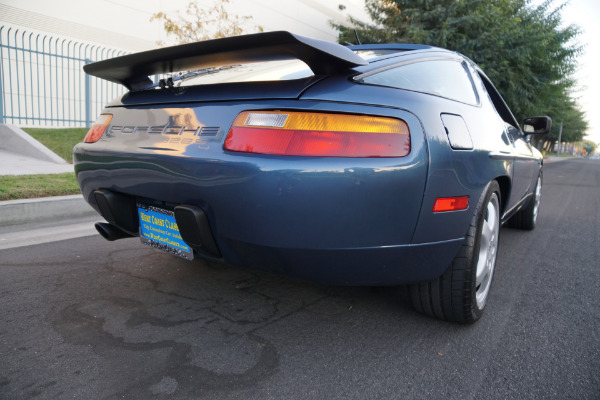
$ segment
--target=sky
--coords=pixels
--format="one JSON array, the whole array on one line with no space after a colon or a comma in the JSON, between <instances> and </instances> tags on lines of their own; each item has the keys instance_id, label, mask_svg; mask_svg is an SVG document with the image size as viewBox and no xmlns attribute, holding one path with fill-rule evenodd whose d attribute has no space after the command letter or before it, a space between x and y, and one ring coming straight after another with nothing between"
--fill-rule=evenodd
<instances>
[{"instance_id":1,"label":"sky","mask_svg":"<svg viewBox=\"0 0 600 400\"><path fill-rule=\"evenodd\" d=\"M579 39L580 44L584 45L584 53L579 59L579 68L576 76L578 83L578 90L575 94L578 99L578 103L585 112L589 125L588 134L586 138L596 143L600 143L600 103L600 75L597 70L600 63L600 0L571 0L565 7L562 14L564 23L577 25L581 28L582 33Z\"/></svg>"},{"instance_id":2,"label":"sky","mask_svg":"<svg viewBox=\"0 0 600 400\"><path fill-rule=\"evenodd\" d=\"M154 48L157 41L166 39L161 23L149 21L153 13L160 11L171 13L184 9L189 0L0 0L0 21L19 22L30 29L34 24L49 30L55 26L56 32L67 35L71 32L98 38L113 46L119 46L136 51ZM337 33L327 25L329 20L342 21L349 15L365 19L364 0L230 0L230 6L234 14L252 16L252 23L261 26L265 31L278 30L289 30L295 33L324 40L335 41ZM600 92L600 75L596 70L600 60L600 0L569 0L562 12L564 24L576 24L583 30L578 42L584 46L584 52L579 59L579 68L577 73L578 89L575 95L589 122L588 139L600 144ZM197 0L199 4L210 5L213 0ZM564 1L556 0L554 6L560 5ZM533 4L538 4L544 0L532 0ZM552 121L557 125L561 121Z\"/></svg>"}]
</instances>

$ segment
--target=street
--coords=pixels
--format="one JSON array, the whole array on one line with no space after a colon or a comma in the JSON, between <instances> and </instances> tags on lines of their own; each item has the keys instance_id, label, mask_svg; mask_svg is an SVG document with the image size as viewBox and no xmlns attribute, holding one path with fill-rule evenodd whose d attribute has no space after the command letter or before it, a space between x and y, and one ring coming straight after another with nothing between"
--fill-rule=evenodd
<instances>
[{"instance_id":1,"label":"street","mask_svg":"<svg viewBox=\"0 0 600 400\"><path fill-rule=\"evenodd\" d=\"M325 286L204 261L185 261L142 245L137 238L108 242L98 235L10 249L0 250L0 399L476 399L600 399L600 160L571 159L545 164L542 203L536 230L528 232L502 227L495 279L483 319L469 327L435 320L416 313L410 306L406 288Z\"/></svg>"}]
</instances>

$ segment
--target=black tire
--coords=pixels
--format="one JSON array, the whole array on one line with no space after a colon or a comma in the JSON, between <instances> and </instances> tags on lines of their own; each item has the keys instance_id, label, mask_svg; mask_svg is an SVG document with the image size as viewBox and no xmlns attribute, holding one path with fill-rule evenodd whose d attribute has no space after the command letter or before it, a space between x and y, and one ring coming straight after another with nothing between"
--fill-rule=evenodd
<instances>
[{"instance_id":1,"label":"black tire","mask_svg":"<svg viewBox=\"0 0 600 400\"><path fill-rule=\"evenodd\" d=\"M482 315L491 286L497 253L500 222L500 190L497 181L492 181L487 186L480 197L464 242L459 252L443 275L432 281L410 285L411 300L417 311L439 319L461 323L472 323L478 320Z\"/></svg>"},{"instance_id":2,"label":"black tire","mask_svg":"<svg viewBox=\"0 0 600 400\"><path fill-rule=\"evenodd\" d=\"M509 219L507 225L510 227L525 230L532 230L535 228L541 200L542 180L542 173L540 171L533 194L530 198L526 207L522 209Z\"/></svg>"}]
</instances>

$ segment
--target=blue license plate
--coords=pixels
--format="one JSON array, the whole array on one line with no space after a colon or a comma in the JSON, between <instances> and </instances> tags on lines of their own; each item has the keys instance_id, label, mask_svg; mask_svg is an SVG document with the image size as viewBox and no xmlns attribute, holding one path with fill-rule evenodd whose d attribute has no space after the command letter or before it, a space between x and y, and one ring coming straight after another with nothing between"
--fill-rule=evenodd
<instances>
[{"instance_id":1,"label":"blue license plate","mask_svg":"<svg viewBox=\"0 0 600 400\"><path fill-rule=\"evenodd\" d=\"M189 260L193 260L193 251L182 239L173 213L172 211L146 205L138 204L138 211L140 230L140 238L143 244L162 250Z\"/></svg>"}]
</instances>

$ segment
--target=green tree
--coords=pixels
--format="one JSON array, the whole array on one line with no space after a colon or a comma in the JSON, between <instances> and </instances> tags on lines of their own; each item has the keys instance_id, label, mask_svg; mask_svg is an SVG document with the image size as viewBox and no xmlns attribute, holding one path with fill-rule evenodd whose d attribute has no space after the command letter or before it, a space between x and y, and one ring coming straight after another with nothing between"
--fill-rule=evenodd
<instances>
[{"instance_id":1,"label":"green tree","mask_svg":"<svg viewBox=\"0 0 600 400\"><path fill-rule=\"evenodd\" d=\"M211 7L201 7L195 1L191 1L187 6L185 15L178 14L171 16L163 12L159 12L152 15L150 21L161 21L168 38L172 38L176 44L180 44L206 40L240 35L245 32L252 19L252 16L244 16L232 15L227 11L226 6L231 0L217 0ZM257 31L262 31L261 26L254 26L250 29ZM158 42L158 46L164 46L165 42Z\"/></svg>"},{"instance_id":2,"label":"green tree","mask_svg":"<svg viewBox=\"0 0 600 400\"><path fill-rule=\"evenodd\" d=\"M595 153L595 152L597 148L597 144L589 140L584 140L582 143L582 148L586 151L586 155L589 156Z\"/></svg>"},{"instance_id":3,"label":"green tree","mask_svg":"<svg viewBox=\"0 0 600 400\"><path fill-rule=\"evenodd\" d=\"M339 32L339 43L355 43L355 28L363 43L402 42L425 44L447 48L460 52L475 61L486 73L495 84L518 119L534 115L550 115L555 122L569 119L569 129L576 136L583 133L587 127L584 116L573 101L571 94L574 84L573 74L577 65L577 57L583 50L575 41L580 32L578 26L561 26L561 11L564 5L552 9L552 0L547 0L539 6L532 6L529 0L367 0L366 7L373 23L365 23L353 18L348 19L351 27L332 24Z\"/></svg>"},{"instance_id":4,"label":"green tree","mask_svg":"<svg viewBox=\"0 0 600 400\"><path fill-rule=\"evenodd\" d=\"M563 103L554 104L545 114L554 116L554 122L552 132L543 139L553 142L557 140L561 121L563 125L562 136L561 140L564 142L575 142L583 140L583 139L588 128L588 123L584 117L584 112L581 110L573 99L569 99Z\"/></svg>"}]
</instances>

